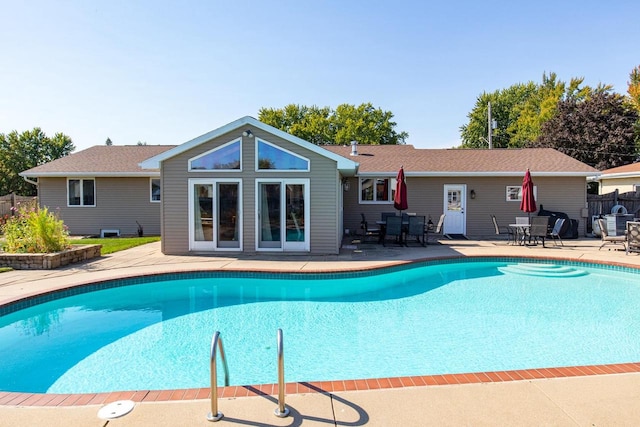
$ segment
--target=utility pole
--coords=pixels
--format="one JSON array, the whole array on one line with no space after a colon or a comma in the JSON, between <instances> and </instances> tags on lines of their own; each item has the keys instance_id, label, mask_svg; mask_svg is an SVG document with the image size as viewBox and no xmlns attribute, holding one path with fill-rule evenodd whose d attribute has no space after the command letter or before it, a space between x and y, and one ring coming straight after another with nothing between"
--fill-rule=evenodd
<instances>
[{"instance_id":1,"label":"utility pole","mask_svg":"<svg viewBox=\"0 0 640 427\"><path fill-rule=\"evenodd\" d=\"M489 101L488 104L488 148L490 149L494 148L492 146L492 124L491 109L491 105Z\"/></svg>"}]
</instances>

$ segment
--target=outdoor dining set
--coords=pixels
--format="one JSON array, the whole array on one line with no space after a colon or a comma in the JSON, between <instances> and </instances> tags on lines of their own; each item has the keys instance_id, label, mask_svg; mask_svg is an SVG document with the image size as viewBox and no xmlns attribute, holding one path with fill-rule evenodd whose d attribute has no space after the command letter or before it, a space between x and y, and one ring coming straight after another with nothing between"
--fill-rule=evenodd
<instances>
[{"instance_id":1,"label":"outdoor dining set","mask_svg":"<svg viewBox=\"0 0 640 427\"><path fill-rule=\"evenodd\" d=\"M431 233L435 235L440 234L445 215L442 214L437 224L434 224L430 217L428 218L424 215L417 215L413 213L382 212L379 220L375 220L374 225L369 222L364 213L361 213L361 228L363 232L363 242L371 238L385 246L387 241L391 240L400 245L407 246L411 242L417 243L425 247L428 243L428 235Z\"/></svg>"},{"instance_id":2,"label":"outdoor dining set","mask_svg":"<svg viewBox=\"0 0 640 427\"><path fill-rule=\"evenodd\" d=\"M516 245L537 245L540 240L544 248L547 237L553 239L555 245L560 241L560 245L564 246L561 237L561 231L565 222L565 218L556 218L552 226L550 221L552 218L548 216L520 217L516 217L515 223L510 223L506 228L501 228L498 224L495 215L491 215L492 220L497 234L509 234L509 243Z\"/></svg>"}]
</instances>

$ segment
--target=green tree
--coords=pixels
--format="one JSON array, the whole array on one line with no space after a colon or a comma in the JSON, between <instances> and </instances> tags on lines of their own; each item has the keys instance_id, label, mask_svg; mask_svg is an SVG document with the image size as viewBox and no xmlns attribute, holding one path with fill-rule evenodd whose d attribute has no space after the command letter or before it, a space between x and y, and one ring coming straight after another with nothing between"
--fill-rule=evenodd
<instances>
[{"instance_id":1,"label":"green tree","mask_svg":"<svg viewBox=\"0 0 640 427\"><path fill-rule=\"evenodd\" d=\"M640 112L640 65L634 68L630 74L630 80L628 83L628 88L627 92L629 96L630 101L636 110Z\"/></svg>"},{"instance_id":2,"label":"green tree","mask_svg":"<svg viewBox=\"0 0 640 427\"><path fill-rule=\"evenodd\" d=\"M522 147L528 143L536 140L540 135L542 125L556 114L556 109L559 101L570 98L585 99L595 93L611 91L611 86L599 86L595 88L582 86L584 78L572 78L568 84L557 79L556 73L544 74L540 85L533 82L515 84L508 88L496 91L490 94L483 93L477 100L473 110L468 114L469 122L460 128L461 132L462 146L468 148L487 148L488 122L487 102L491 102L492 116L497 122L497 129L493 130L492 145L497 148Z\"/></svg>"},{"instance_id":3,"label":"green tree","mask_svg":"<svg viewBox=\"0 0 640 427\"><path fill-rule=\"evenodd\" d=\"M559 102L555 116L543 124L540 137L534 142L527 145L533 147L549 147L554 148L572 157L596 168L602 170L631 163L637 158L636 134L634 128L638 119L638 114L625 100L623 96L605 91L597 91L591 95L583 99L576 97L570 97Z\"/></svg>"},{"instance_id":4,"label":"green tree","mask_svg":"<svg viewBox=\"0 0 640 427\"><path fill-rule=\"evenodd\" d=\"M518 106L523 104L537 89L533 81L525 84L517 84L505 89L496 91L492 93L483 93L477 98L475 106L472 111L468 114L469 122L460 128L463 148L488 148L488 104L491 103L491 117L495 120L497 125L492 134L492 145L496 148L506 148L511 146L509 129L511 124L517 120Z\"/></svg>"},{"instance_id":5,"label":"green tree","mask_svg":"<svg viewBox=\"0 0 640 427\"><path fill-rule=\"evenodd\" d=\"M105 142L105 145L108 146L112 146L113 144L110 138L108 137Z\"/></svg>"},{"instance_id":6,"label":"green tree","mask_svg":"<svg viewBox=\"0 0 640 427\"><path fill-rule=\"evenodd\" d=\"M24 171L70 154L75 148L70 137L58 132L52 137L48 137L40 128L36 127L32 130L21 133L14 131L8 134L0 134L0 195L14 192L21 195L30 196L36 195L37 190L34 185L27 182L17 174Z\"/></svg>"},{"instance_id":7,"label":"green tree","mask_svg":"<svg viewBox=\"0 0 640 427\"><path fill-rule=\"evenodd\" d=\"M397 123L393 121L393 113L375 107L370 103L365 103L358 106L347 104L341 104L334 110L328 107L306 106L290 104L281 109L261 108L257 119L265 123L315 144L347 144L354 140L361 144L382 145L404 144L409 134L405 132L396 132L395 128Z\"/></svg>"}]
</instances>

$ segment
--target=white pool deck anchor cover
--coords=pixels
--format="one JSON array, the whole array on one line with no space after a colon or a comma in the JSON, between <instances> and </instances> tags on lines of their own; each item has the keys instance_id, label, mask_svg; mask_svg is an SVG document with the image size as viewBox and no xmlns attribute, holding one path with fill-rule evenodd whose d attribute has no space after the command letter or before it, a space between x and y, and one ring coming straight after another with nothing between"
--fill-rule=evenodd
<instances>
[{"instance_id":1,"label":"white pool deck anchor cover","mask_svg":"<svg viewBox=\"0 0 640 427\"><path fill-rule=\"evenodd\" d=\"M128 400L120 400L108 404L101 408L98 412L98 416L100 419L107 420L115 419L123 416L127 414L132 411L135 405L135 402Z\"/></svg>"}]
</instances>

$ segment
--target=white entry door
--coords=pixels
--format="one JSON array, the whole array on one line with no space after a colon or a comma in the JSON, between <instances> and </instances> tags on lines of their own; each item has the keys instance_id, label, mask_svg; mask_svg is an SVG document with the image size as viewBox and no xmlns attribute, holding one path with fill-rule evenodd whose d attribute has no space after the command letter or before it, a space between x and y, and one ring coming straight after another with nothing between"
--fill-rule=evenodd
<instances>
[{"instance_id":1,"label":"white entry door","mask_svg":"<svg viewBox=\"0 0 640 427\"><path fill-rule=\"evenodd\" d=\"M466 234L466 184L458 184L450 185L444 185L444 206L443 210L446 215L443 227L443 232L447 234Z\"/></svg>"}]
</instances>

